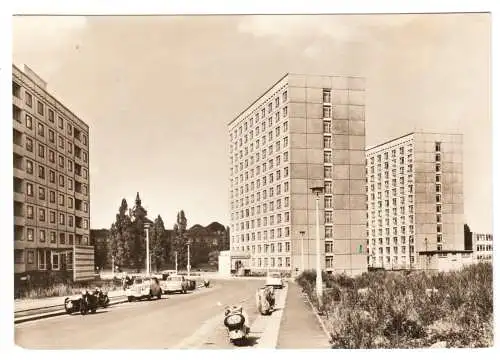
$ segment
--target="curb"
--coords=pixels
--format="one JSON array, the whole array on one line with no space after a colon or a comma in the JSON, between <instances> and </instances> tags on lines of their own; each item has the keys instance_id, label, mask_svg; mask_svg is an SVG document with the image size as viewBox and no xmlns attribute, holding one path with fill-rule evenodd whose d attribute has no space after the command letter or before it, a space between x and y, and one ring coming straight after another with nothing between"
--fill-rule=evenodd
<instances>
[{"instance_id":1,"label":"curb","mask_svg":"<svg viewBox=\"0 0 500 360\"><path fill-rule=\"evenodd\" d=\"M331 337L329 332L327 331L326 326L323 320L318 313L316 308L314 306L310 300L308 295L305 293L302 295L304 296L311 307L311 308L319 323L329 342L330 344L331 342Z\"/></svg>"},{"instance_id":2,"label":"curb","mask_svg":"<svg viewBox=\"0 0 500 360\"><path fill-rule=\"evenodd\" d=\"M66 311L64 310L59 310L57 311L51 312L32 315L25 316L14 319L14 324L25 323L23 322L33 321L41 319L59 316L63 315L67 315ZM108 306L115 305L128 302L126 298L122 300L118 300L111 302L110 302Z\"/></svg>"},{"instance_id":3,"label":"curb","mask_svg":"<svg viewBox=\"0 0 500 360\"><path fill-rule=\"evenodd\" d=\"M14 324L18 324L26 322L38 320L46 318L54 317L63 315L67 315L66 310L58 310L51 312L47 312L39 314L30 315L19 317L14 319ZM116 298L120 298L125 297L125 299L117 300L112 301L110 298L110 302L108 306L120 304L128 302L125 295L116 297ZM195 288L199 289L205 286L203 284L200 284ZM30 310L25 310L28 311Z\"/></svg>"}]
</instances>

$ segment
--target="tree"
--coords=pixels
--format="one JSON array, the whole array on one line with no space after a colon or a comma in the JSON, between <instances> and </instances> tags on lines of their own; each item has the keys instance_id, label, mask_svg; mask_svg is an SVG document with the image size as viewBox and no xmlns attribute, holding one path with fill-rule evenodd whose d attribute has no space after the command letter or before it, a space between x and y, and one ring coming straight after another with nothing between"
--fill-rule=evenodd
<instances>
[{"instance_id":1,"label":"tree","mask_svg":"<svg viewBox=\"0 0 500 360\"><path fill-rule=\"evenodd\" d=\"M146 264L146 246L145 239L146 235L145 230L145 223L151 221L146 218L148 212L142 207L142 203L138 192L137 194L134 208L130 211L132 221L130 229L131 237L130 250L131 248L130 259L130 266L135 268L138 271L145 268Z\"/></svg>"},{"instance_id":2,"label":"tree","mask_svg":"<svg viewBox=\"0 0 500 360\"><path fill-rule=\"evenodd\" d=\"M131 218L127 215L128 205L126 199L122 199L122 202L115 220L111 227L110 232L111 254L115 260L115 265L122 267L130 266L131 245L132 241L131 226Z\"/></svg>"},{"instance_id":3,"label":"tree","mask_svg":"<svg viewBox=\"0 0 500 360\"><path fill-rule=\"evenodd\" d=\"M184 211L182 209L177 215L177 221L174 225L173 232L173 236L171 248L170 257L172 263L175 263L175 253L177 253L178 268L181 269L186 268L187 264L187 243L188 239L186 234L187 222Z\"/></svg>"},{"instance_id":4,"label":"tree","mask_svg":"<svg viewBox=\"0 0 500 360\"><path fill-rule=\"evenodd\" d=\"M166 266L169 256L169 242L168 235L165 229L163 221L159 214L150 230L150 251L152 259L151 267L158 271L162 268Z\"/></svg>"}]
</instances>

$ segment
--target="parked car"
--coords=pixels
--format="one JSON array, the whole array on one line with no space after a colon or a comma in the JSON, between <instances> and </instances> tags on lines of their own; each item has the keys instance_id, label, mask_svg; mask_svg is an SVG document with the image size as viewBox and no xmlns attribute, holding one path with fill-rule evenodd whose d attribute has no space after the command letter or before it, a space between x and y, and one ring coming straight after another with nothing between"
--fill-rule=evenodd
<instances>
[{"instance_id":1,"label":"parked car","mask_svg":"<svg viewBox=\"0 0 500 360\"><path fill-rule=\"evenodd\" d=\"M129 302L130 302L136 299L141 299L146 298L150 300L154 297L160 299L162 294L162 289L159 280L155 277L146 278L140 277L136 277L131 285L126 288L126 295Z\"/></svg>"},{"instance_id":2,"label":"parked car","mask_svg":"<svg viewBox=\"0 0 500 360\"><path fill-rule=\"evenodd\" d=\"M282 276L280 272L268 272L266 278L265 286L271 286L274 288L279 288L279 289L283 288L284 284Z\"/></svg>"},{"instance_id":3,"label":"parked car","mask_svg":"<svg viewBox=\"0 0 500 360\"><path fill-rule=\"evenodd\" d=\"M186 276L186 280L188 284L187 290L192 291L196 289L196 279L192 277L187 278Z\"/></svg>"},{"instance_id":4,"label":"parked car","mask_svg":"<svg viewBox=\"0 0 500 360\"><path fill-rule=\"evenodd\" d=\"M172 293L177 292L182 293L186 293L189 288L189 284L185 277L181 275L170 275L166 280L162 282L163 288L163 292L166 293Z\"/></svg>"},{"instance_id":5,"label":"parked car","mask_svg":"<svg viewBox=\"0 0 500 360\"><path fill-rule=\"evenodd\" d=\"M161 272L162 276L162 279L165 280L170 276L175 275L177 275L177 271L175 270L165 270Z\"/></svg>"}]
</instances>

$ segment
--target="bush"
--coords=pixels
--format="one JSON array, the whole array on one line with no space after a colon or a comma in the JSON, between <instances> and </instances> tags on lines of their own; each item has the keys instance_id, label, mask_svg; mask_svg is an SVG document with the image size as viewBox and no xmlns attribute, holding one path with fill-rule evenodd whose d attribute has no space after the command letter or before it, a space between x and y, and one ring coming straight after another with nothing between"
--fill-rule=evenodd
<instances>
[{"instance_id":1,"label":"bush","mask_svg":"<svg viewBox=\"0 0 500 360\"><path fill-rule=\"evenodd\" d=\"M365 273L353 279L344 275L323 275L328 288L323 297L324 309L327 314L326 324L330 331L333 348L404 348L427 347L439 341L446 341L448 347L487 347L493 345L493 300L492 265L485 263L470 266L460 271L446 273L428 274L424 272L386 272L382 271ZM313 304L317 304L315 292L316 273L312 271L305 271L297 278L297 282L311 298ZM437 289L427 293L426 289Z\"/></svg>"}]
</instances>

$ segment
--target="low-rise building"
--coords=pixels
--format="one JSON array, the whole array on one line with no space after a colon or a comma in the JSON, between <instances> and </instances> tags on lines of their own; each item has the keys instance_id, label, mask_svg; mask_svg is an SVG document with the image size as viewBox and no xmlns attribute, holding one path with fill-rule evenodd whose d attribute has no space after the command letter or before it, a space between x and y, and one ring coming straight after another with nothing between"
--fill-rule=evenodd
<instances>
[{"instance_id":1,"label":"low-rise building","mask_svg":"<svg viewBox=\"0 0 500 360\"><path fill-rule=\"evenodd\" d=\"M491 262L493 253L493 234L487 234L472 232L473 255L475 262Z\"/></svg>"}]
</instances>

